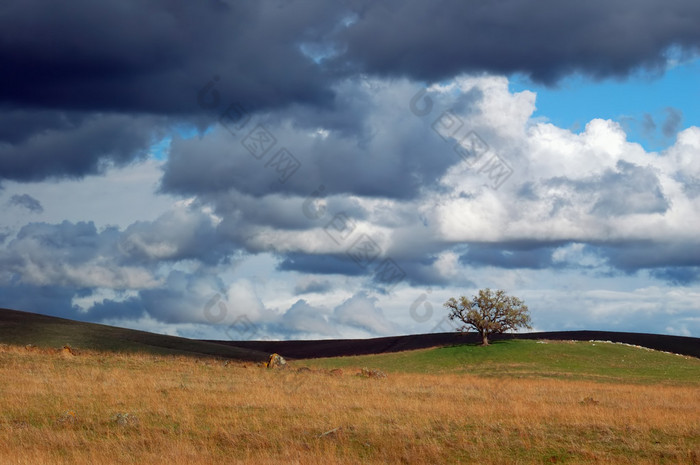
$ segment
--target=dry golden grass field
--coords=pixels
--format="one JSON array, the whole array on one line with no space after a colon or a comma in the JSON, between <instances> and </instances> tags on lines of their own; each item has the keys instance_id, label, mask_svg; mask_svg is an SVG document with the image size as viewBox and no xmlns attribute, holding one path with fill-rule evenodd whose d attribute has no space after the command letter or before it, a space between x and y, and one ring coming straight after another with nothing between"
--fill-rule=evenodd
<instances>
[{"instance_id":1,"label":"dry golden grass field","mask_svg":"<svg viewBox=\"0 0 700 465\"><path fill-rule=\"evenodd\" d=\"M632 383L536 376L478 376L461 372L427 373L389 372L386 378L357 377L357 369L345 366L340 374L325 368L297 370L307 362L297 361L283 371L211 358L79 351L74 355L56 350L5 346L0 347L0 464L237 464L441 464L458 463L497 464L563 463L634 464L700 464L700 385L695 382L663 383Z\"/></svg>"}]
</instances>

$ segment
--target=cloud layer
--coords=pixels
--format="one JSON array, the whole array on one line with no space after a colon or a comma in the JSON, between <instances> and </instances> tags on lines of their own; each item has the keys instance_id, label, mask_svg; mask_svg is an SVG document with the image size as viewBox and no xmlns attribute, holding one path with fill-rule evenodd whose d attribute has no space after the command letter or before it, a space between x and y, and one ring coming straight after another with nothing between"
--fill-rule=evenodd
<instances>
[{"instance_id":1,"label":"cloud layer","mask_svg":"<svg viewBox=\"0 0 700 465\"><path fill-rule=\"evenodd\" d=\"M665 149L654 153L628 140L624 122L594 118L575 132L534 117L536 94L510 91L507 75L517 72L553 87L565 76L581 75L589 79L620 78L642 71L662 75L671 55L687 57L700 52L700 5L688 0L628 3L618 0L577 4L556 1L448 2L347 1L343 2L134 1L76 2L66 5L33 0L0 7L0 54L5 70L0 100L0 304L74 318L153 328L199 337L353 337L445 329L440 306L448 297L489 286L505 288L526 298L540 329L579 327L652 330L700 335L700 318L693 308L700 284L700 128L684 125L681 111L668 107L663 119L644 118L641 128L674 141ZM135 186L150 186L135 199Z\"/></svg>"}]
</instances>

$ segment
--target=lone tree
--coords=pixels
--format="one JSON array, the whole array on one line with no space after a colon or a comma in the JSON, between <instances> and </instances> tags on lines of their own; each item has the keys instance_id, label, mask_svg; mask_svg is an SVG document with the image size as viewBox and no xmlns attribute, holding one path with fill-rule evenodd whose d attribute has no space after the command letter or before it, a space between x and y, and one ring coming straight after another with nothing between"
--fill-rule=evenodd
<instances>
[{"instance_id":1,"label":"lone tree","mask_svg":"<svg viewBox=\"0 0 700 465\"><path fill-rule=\"evenodd\" d=\"M479 290L478 295L469 300L463 295L459 299L451 298L443 305L450 310L449 320L458 320L465 324L457 329L465 333L473 328L482 335L482 345L487 346L489 335L501 333L521 327L531 329L529 311L524 302L516 297L509 296L502 290L497 290L494 294L489 288Z\"/></svg>"}]
</instances>

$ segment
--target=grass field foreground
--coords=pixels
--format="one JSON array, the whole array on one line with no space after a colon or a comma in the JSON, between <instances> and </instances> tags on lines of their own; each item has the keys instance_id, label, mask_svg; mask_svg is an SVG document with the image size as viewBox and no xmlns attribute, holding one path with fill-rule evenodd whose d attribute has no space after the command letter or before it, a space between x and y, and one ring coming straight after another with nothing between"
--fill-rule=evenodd
<instances>
[{"instance_id":1,"label":"grass field foreground","mask_svg":"<svg viewBox=\"0 0 700 465\"><path fill-rule=\"evenodd\" d=\"M323 464L396 463L418 464L475 463L487 464L576 463L625 464L700 463L700 399L698 385L652 385L541 378L485 377L462 373L391 373L385 379L363 378L346 368L341 375L324 370L296 371L304 362L297 362L285 370L270 370L254 365L188 357L84 352L73 355L67 352L6 346L0 348L0 461L4 464L172 464L252 463Z\"/></svg>"}]
</instances>

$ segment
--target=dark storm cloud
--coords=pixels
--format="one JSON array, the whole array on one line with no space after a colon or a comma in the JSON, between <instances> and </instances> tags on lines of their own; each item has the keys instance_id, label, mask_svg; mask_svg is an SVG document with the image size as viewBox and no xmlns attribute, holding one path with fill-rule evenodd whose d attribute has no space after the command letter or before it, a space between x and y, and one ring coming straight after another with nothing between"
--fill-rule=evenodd
<instances>
[{"instance_id":1,"label":"dark storm cloud","mask_svg":"<svg viewBox=\"0 0 700 465\"><path fill-rule=\"evenodd\" d=\"M328 86L318 66L300 52L299 44L337 23L338 12L320 2L297 4L254 2L135 0L94 2L79 0L64 3L31 0L0 5L0 60L4 69L0 81L0 107L3 113L0 131L0 178L28 181L62 176L75 177L98 172L105 162L126 163L143 154L160 132L149 119L169 114L171 122L184 121L203 127L208 124L201 119L201 113L219 114L227 101L237 101L251 109L282 106L292 102L323 102L329 97ZM198 94L216 74L218 78L217 89L198 99Z\"/></svg>"},{"instance_id":2,"label":"dark storm cloud","mask_svg":"<svg viewBox=\"0 0 700 465\"><path fill-rule=\"evenodd\" d=\"M82 125L86 118L86 114L81 112L27 109L16 109L4 108L0 113L0 140L13 145L24 143L33 136L43 131L65 131Z\"/></svg>"},{"instance_id":3,"label":"dark storm cloud","mask_svg":"<svg viewBox=\"0 0 700 465\"><path fill-rule=\"evenodd\" d=\"M32 120L31 115L23 114L14 119L13 111L0 117L4 121L10 120L17 128L16 132L5 131L5 140L0 140L0 178L22 181L37 181L54 177L78 177L101 172L109 165L123 165L137 158L145 156L150 145L155 142L158 134L162 134L163 126L156 118L115 114L67 115L56 113L38 112L36 120Z\"/></svg>"},{"instance_id":4,"label":"dark storm cloud","mask_svg":"<svg viewBox=\"0 0 700 465\"><path fill-rule=\"evenodd\" d=\"M662 3L646 0L631 4L622 0L578 2L511 0L495 2L453 0L436 4L414 0L354 1L340 2L267 0L256 2L207 0L199 2L155 0L141 1L131 0L94 2L86 0L57 3L44 0L5 3L0 10L0 56L5 70L0 100L14 106L24 107L156 113L187 113L195 111L196 94L214 75L219 75L219 97L259 108L285 105L294 102L321 102L330 97L328 82L358 70L385 75L403 75L418 79L439 80L465 71L524 72L546 81L577 69L598 76L625 74L638 65L660 65L663 51L673 44L695 51L700 43L700 4L691 0L672 0Z\"/></svg>"},{"instance_id":5,"label":"dark storm cloud","mask_svg":"<svg viewBox=\"0 0 700 465\"><path fill-rule=\"evenodd\" d=\"M622 0L596 0L585 2L575 2L555 0L455 1L434 3L415 0L358 1L363 5L354 24L337 35L339 43L347 47L346 52L336 58L335 64L382 75L404 75L429 81L439 80L462 72L483 71L504 74L522 71L536 80L551 83L563 75L577 71L596 77L625 75L639 66L658 68L665 63L664 52L673 45L697 52L700 45L700 4L692 0L674 0L663 2L644 0L632 3Z\"/></svg>"},{"instance_id":6,"label":"dark storm cloud","mask_svg":"<svg viewBox=\"0 0 700 465\"><path fill-rule=\"evenodd\" d=\"M343 135L362 133L361 115L350 112L325 114L321 110L338 105L336 84L358 73L432 81L446 79L463 72L524 73L548 83L577 70L598 77L625 74L640 66L662 66L664 50L675 44L688 53L697 50L700 43L700 5L693 0L643 1L630 4L621 0L582 2L511 0L498 2L454 1L438 3L399 0L330 2L265 0L257 2L207 0L198 2L159 0L125 0L53 2L46 0L30 0L0 5L0 61L3 65L0 89L0 105L6 121L0 127L0 178L28 181L58 176L81 176L98 171L104 163L125 163L144 153L162 126L142 117L169 117L169 122L184 121L204 129L234 101L254 113L305 105L307 116L315 113ZM671 128L675 120L670 117L664 127Z\"/></svg>"},{"instance_id":7,"label":"dark storm cloud","mask_svg":"<svg viewBox=\"0 0 700 465\"><path fill-rule=\"evenodd\" d=\"M43 207L39 201L33 197L27 194L23 194L21 195L14 195L10 198L9 203L13 205L25 208L33 213L40 213L44 211Z\"/></svg>"},{"instance_id":8,"label":"dark storm cloud","mask_svg":"<svg viewBox=\"0 0 700 465\"><path fill-rule=\"evenodd\" d=\"M335 26L340 14L322 2L231 2L212 0L193 2L182 0L135 0L94 2L86 0L58 3L42 0L8 3L0 8L0 53L5 71L0 89L0 100L12 106L25 107L145 113L189 113L198 110L196 94L215 74L221 78L219 91L222 97L258 107L319 99L326 91L317 68L299 49L300 44Z\"/></svg>"}]
</instances>

